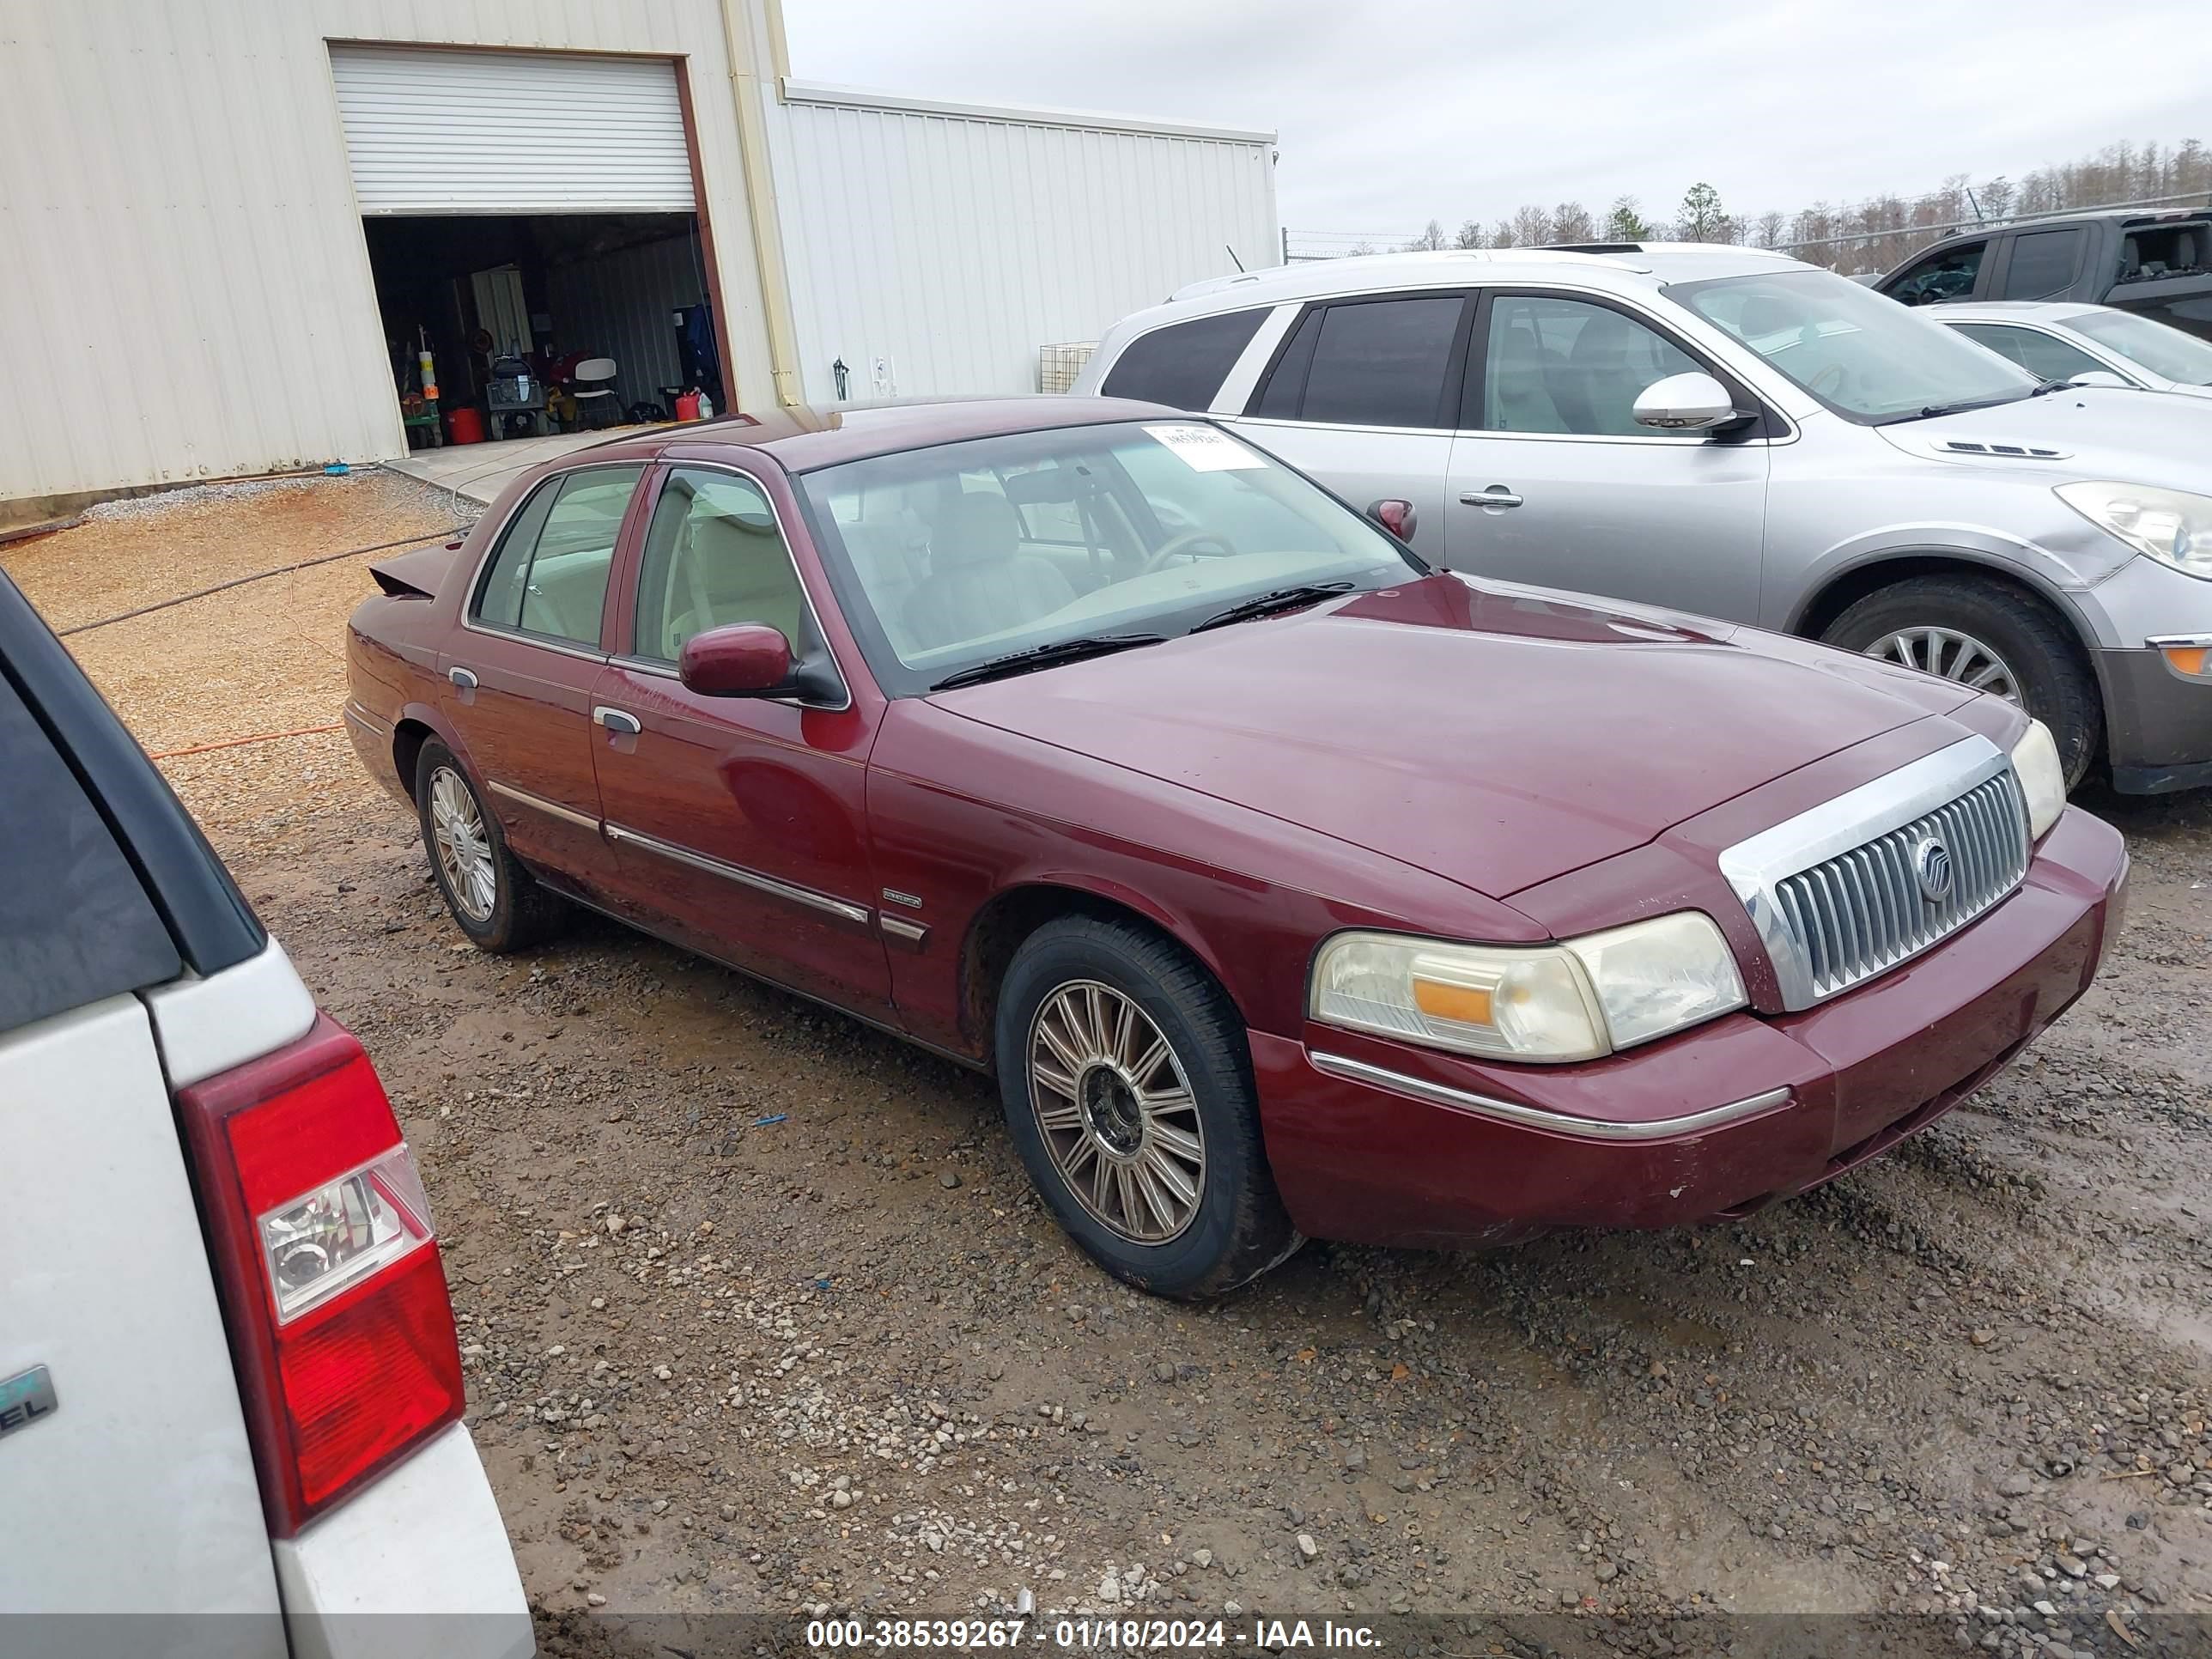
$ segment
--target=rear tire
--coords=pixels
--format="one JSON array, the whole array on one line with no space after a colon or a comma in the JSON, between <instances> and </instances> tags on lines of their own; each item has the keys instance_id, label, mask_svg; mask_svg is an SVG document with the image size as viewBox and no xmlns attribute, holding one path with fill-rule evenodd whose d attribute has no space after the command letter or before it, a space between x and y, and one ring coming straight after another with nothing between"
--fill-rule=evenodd
<instances>
[{"instance_id":1,"label":"rear tire","mask_svg":"<svg viewBox=\"0 0 2212 1659\"><path fill-rule=\"evenodd\" d=\"M995 1048L1001 1095L1011 1134L1041 1195L1069 1234L1109 1273L1157 1295L1188 1298L1221 1294L1285 1259L1303 1241L1290 1224L1266 1163L1243 1024L1223 989L1201 966L1171 942L1129 922L1069 916L1042 926L1018 949L1000 989Z\"/></svg>"},{"instance_id":2,"label":"rear tire","mask_svg":"<svg viewBox=\"0 0 2212 1659\"><path fill-rule=\"evenodd\" d=\"M486 809L472 781L445 744L433 738L424 742L416 759L415 793L420 827L436 884L455 921L478 949L493 955L527 950L557 933L573 914L568 903L540 884L510 852L496 816Z\"/></svg>"},{"instance_id":3,"label":"rear tire","mask_svg":"<svg viewBox=\"0 0 2212 1659\"><path fill-rule=\"evenodd\" d=\"M1822 635L1826 644L1926 669L1971 684L1993 661L2012 689L2009 696L2051 729L2069 791L2086 777L2100 748L2103 719L2098 690L2069 629L2041 604L1998 582L1968 576L1935 575L1910 578L1861 599L1844 611Z\"/></svg>"}]
</instances>

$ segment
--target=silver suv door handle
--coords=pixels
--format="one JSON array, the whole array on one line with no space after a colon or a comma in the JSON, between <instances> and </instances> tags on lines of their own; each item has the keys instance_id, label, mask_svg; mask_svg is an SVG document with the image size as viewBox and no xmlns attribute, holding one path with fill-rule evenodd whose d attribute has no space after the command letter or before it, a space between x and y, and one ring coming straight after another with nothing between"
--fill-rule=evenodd
<instances>
[{"instance_id":1,"label":"silver suv door handle","mask_svg":"<svg viewBox=\"0 0 2212 1659\"><path fill-rule=\"evenodd\" d=\"M612 733L636 735L641 732L641 722L635 715L618 708L599 705L592 709L592 719Z\"/></svg>"},{"instance_id":2,"label":"silver suv door handle","mask_svg":"<svg viewBox=\"0 0 2212 1659\"><path fill-rule=\"evenodd\" d=\"M476 689L478 684L477 677L466 667L454 666L449 668L447 672L449 681L458 688L465 690Z\"/></svg>"},{"instance_id":3,"label":"silver suv door handle","mask_svg":"<svg viewBox=\"0 0 2212 1659\"><path fill-rule=\"evenodd\" d=\"M1522 504L1523 499L1520 495L1513 493L1502 485L1494 485L1484 490L1462 493L1458 499L1463 504L1488 507L1514 507Z\"/></svg>"}]
</instances>

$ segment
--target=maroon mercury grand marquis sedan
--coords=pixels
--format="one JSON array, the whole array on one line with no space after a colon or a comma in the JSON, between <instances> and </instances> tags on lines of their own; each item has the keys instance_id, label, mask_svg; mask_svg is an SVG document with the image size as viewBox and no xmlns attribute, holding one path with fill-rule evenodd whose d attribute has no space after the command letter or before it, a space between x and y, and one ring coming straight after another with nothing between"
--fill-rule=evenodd
<instances>
[{"instance_id":1,"label":"maroon mercury grand marquis sedan","mask_svg":"<svg viewBox=\"0 0 2212 1659\"><path fill-rule=\"evenodd\" d=\"M1030 398L740 420L609 442L526 474L458 546L390 559L351 623L349 725L365 765L417 811L440 885L462 930L486 951L526 948L578 902L997 1074L1013 1140L1060 1222L1110 1272L1169 1295L1219 1291L1285 1257L1303 1236L1435 1245L1509 1239L1554 1225L1656 1227L1742 1212L1826 1180L1930 1123L1983 1082L2084 991L2118 921L2127 859L2115 831L2066 805L2050 734L2008 702L1871 659L1724 623L1431 572L1388 532L1224 429L1169 410L1110 400Z\"/></svg>"}]
</instances>

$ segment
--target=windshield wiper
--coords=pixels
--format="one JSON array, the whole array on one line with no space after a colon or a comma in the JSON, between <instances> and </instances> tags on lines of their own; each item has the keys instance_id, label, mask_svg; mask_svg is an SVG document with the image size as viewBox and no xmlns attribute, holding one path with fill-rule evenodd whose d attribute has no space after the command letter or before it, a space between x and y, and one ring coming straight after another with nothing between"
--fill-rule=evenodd
<instances>
[{"instance_id":1,"label":"windshield wiper","mask_svg":"<svg viewBox=\"0 0 2212 1659\"><path fill-rule=\"evenodd\" d=\"M1925 406L1916 411L1901 412L1878 421L1875 424L1892 424L1917 420L1934 418L2009 404L2022 399L2010 395L1996 396Z\"/></svg>"},{"instance_id":2,"label":"windshield wiper","mask_svg":"<svg viewBox=\"0 0 2212 1659\"><path fill-rule=\"evenodd\" d=\"M960 670L932 684L930 690L939 691L1066 662L1111 653L1126 648L1164 642L1167 636L1156 633L1126 633L1083 636L1059 641L996 657Z\"/></svg>"},{"instance_id":3,"label":"windshield wiper","mask_svg":"<svg viewBox=\"0 0 2212 1659\"><path fill-rule=\"evenodd\" d=\"M2046 379L2039 384L2028 395L2032 398L2063 392L2083 389L2075 386L2071 380Z\"/></svg>"},{"instance_id":4,"label":"windshield wiper","mask_svg":"<svg viewBox=\"0 0 2212 1659\"><path fill-rule=\"evenodd\" d=\"M1202 620L1188 631L1193 633L1276 612L1355 590L1355 582L1340 580L1304 584L1267 592L1232 605Z\"/></svg>"}]
</instances>

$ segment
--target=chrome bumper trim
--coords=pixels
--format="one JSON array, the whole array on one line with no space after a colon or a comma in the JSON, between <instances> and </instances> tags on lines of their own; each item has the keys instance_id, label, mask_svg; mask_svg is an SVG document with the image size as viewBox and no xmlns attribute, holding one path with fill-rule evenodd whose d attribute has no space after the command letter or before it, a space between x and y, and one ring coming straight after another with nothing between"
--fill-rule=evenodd
<instances>
[{"instance_id":1,"label":"chrome bumper trim","mask_svg":"<svg viewBox=\"0 0 2212 1659\"><path fill-rule=\"evenodd\" d=\"M780 880L609 822L603 826L606 836L615 842L631 845L707 873L864 926L872 919L871 909Z\"/></svg>"},{"instance_id":2,"label":"chrome bumper trim","mask_svg":"<svg viewBox=\"0 0 2212 1659\"><path fill-rule=\"evenodd\" d=\"M343 708L343 718L361 726L376 736L388 739L392 734L394 727L350 700Z\"/></svg>"},{"instance_id":3,"label":"chrome bumper trim","mask_svg":"<svg viewBox=\"0 0 2212 1659\"><path fill-rule=\"evenodd\" d=\"M1609 1142L1642 1142L1705 1132L1747 1119L1788 1103L1793 1097L1790 1088L1779 1087L1750 1097L1684 1115L1646 1121L1617 1122L1587 1119L1474 1094L1322 1051L1308 1050L1308 1059L1316 1069L1340 1079L1385 1088L1430 1103L1522 1127L1580 1139Z\"/></svg>"}]
</instances>

